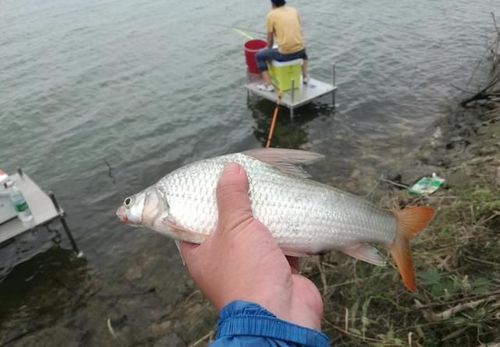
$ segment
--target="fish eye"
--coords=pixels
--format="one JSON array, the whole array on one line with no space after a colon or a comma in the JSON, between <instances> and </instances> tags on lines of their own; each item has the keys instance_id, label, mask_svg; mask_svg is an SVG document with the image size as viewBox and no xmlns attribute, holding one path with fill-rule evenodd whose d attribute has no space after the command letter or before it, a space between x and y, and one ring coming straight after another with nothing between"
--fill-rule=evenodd
<instances>
[{"instance_id":1,"label":"fish eye","mask_svg":"<svg viewBox=\"0 0 500 347\"><path fill-rule=\"evenodd\" d=\"M132 204L133 202L133 198L131 197L127 197L126 199L125 197L124 203L125 207L129 208Z\"/></svg>"}]
</instances>

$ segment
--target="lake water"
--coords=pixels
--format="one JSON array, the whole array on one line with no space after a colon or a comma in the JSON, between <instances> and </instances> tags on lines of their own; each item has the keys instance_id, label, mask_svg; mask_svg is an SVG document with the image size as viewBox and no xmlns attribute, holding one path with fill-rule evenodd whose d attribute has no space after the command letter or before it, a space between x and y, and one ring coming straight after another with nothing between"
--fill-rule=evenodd
<instances>
[{"instance_id":1,"label":"lake water","mask_svg":"<svg viewBox=\"0 0 500 347\"><path fill-rule=\"evenodd\" d=\"M269 0L224 2L212 0L182 2L167 0L118 1L114 0L1 0L0 5L0 168L12 172L20 166L46 190L53 190L68 215L67 220L86 258L75 259L63 234L61 248L52 246L49 233L42 229L0 249L0 345L30 345L34 338L42 345L97 345L109 337L104 318L111 316L128 316L127 326L145 327L168 314L169 306L191 290L172 241L153 232L141 231L120 225L113 213L124 197L151 184L176 167L198 159L263 146L274 104L248 97L243 87L246 78L242 45L247 40L232 28L240 28L257 37L263 37L264 17L269 8ZM432 136L434 123L444 117L469 79L474 68L495 35L490 12L500 13L500 4L497 0L465 1L364 1L316 0L312 2L290 1L302 14L312 77L330 82L332 61L337 64L337 109L331 107L328 97L297 110L293 121L282 111L275 135L274 146L309 149L327 155L327 159L313 168L313 175L322 182L343 184L359 174L373 184L383 171L401 169L402 158L411 158L421 141ZM350 189L364 192L368 185ZM138 343L131 333L129 343Z\"/></svg>"}]
</instances>

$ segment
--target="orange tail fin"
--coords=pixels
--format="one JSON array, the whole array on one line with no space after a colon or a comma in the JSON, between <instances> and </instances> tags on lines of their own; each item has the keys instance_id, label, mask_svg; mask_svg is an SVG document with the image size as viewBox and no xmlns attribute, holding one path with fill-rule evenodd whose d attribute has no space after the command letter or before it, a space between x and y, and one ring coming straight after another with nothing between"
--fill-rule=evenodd
<instances>
[{"instance_id":1,"label":"orange tail fin","mask_svg":"<svg viewBox=\"0 0 500 347\"><path fill-rule=\"evenodd\" d=\"M412 238L425 228L429 223L434 215L434 208L430 207L411 207L398 211L394 212L397 223L397 227L396 236L394 241L390 248L390 252L399 270L404 284L410 291L414 292L416 291L415 272L410 254L409 241Z\"/></svg>"}]
</instances>

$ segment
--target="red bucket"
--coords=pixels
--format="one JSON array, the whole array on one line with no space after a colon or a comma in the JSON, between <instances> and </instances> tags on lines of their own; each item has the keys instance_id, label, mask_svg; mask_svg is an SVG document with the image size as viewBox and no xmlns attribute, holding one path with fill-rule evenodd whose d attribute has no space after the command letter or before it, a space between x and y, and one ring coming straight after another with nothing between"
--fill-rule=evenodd
<instances>
[{"instance_id":1,"label":"red bucket","mask_svg":"<svg viewBox=\"0 0 500 347\"><path fill-rule=\"evenodd\" d=\"M245 58L248 70L248 72L256 74L261 73L257 67L255 57L256 53L262 49L267 47L267 42L262 40L254 39L246 42L244 46Z\"/></svg>"}]
</instances>

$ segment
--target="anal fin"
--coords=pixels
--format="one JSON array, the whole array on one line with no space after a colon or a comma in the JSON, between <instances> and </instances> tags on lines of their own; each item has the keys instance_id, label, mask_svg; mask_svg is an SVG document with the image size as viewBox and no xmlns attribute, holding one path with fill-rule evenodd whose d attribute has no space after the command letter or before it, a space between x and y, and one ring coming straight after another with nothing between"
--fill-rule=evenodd
<instances>
[{"instance_id":1,"label":"anal fin","mask_svg":"<svg viewBox=\"0 0 500 347\"><path fill-rule=\"evenodd\" d=\"M381 256L376 248L367 244L360 243L354 244L343 248L339 250L342 252L355 258L377 266L382 266L387 265L385 261Z\"/></svg>"}]
</instances>

